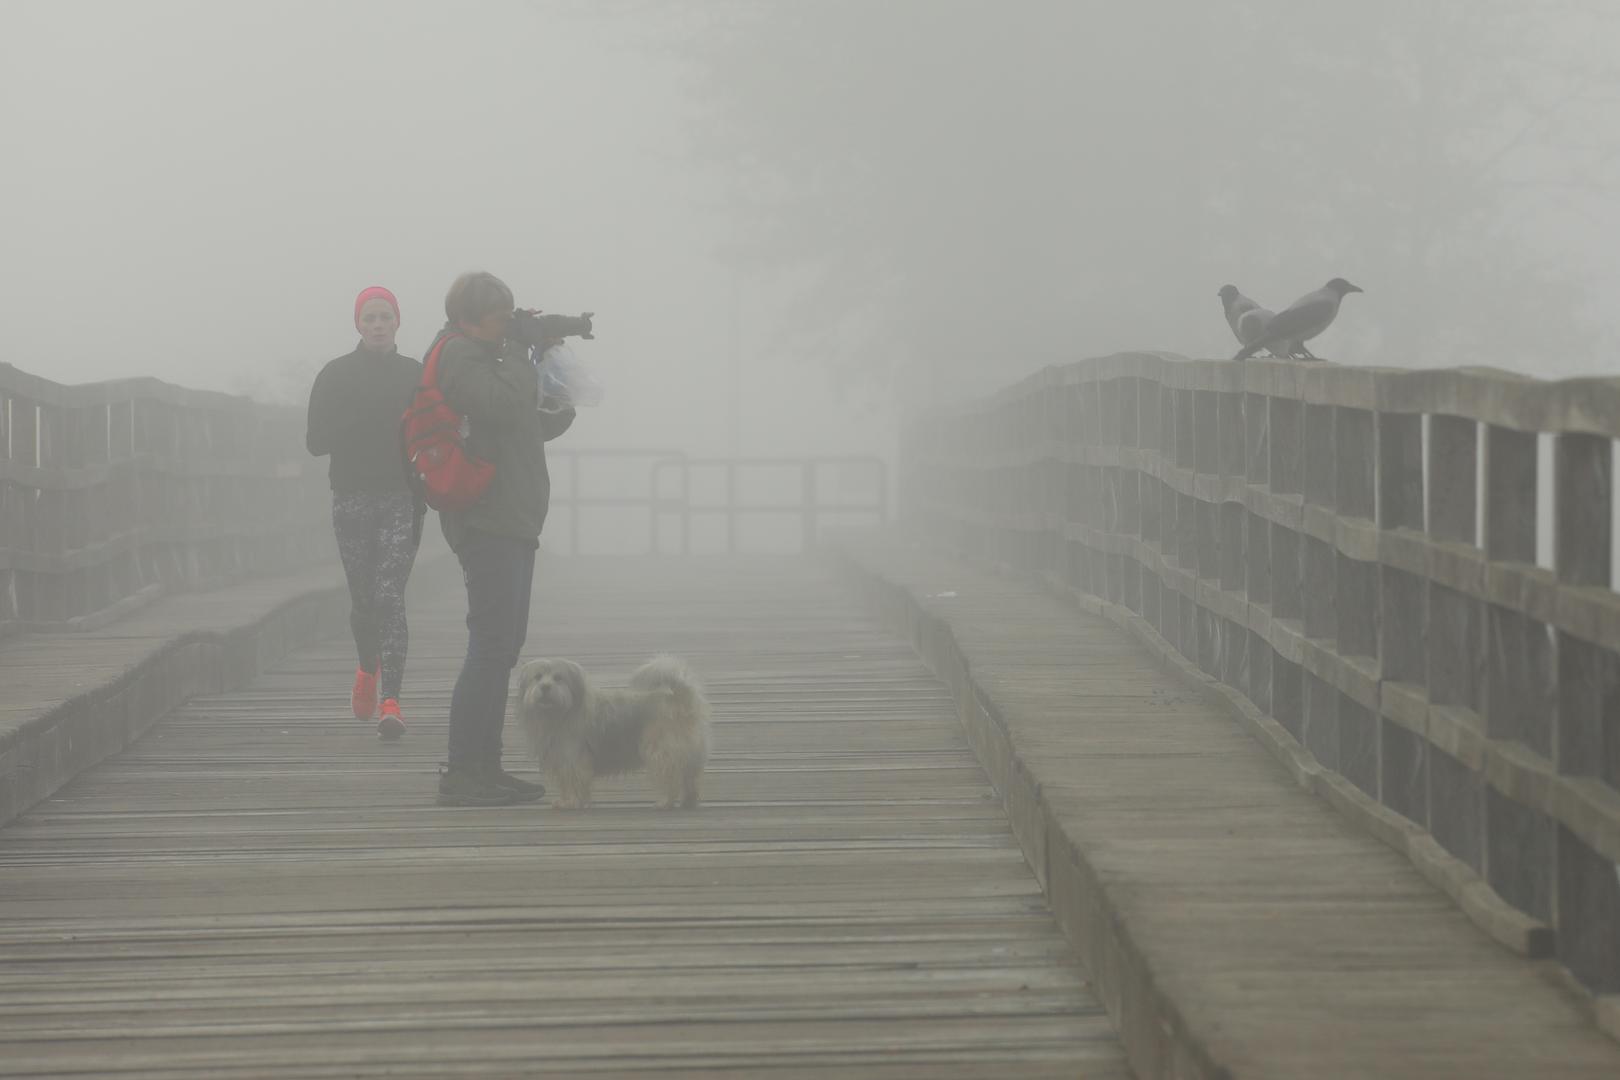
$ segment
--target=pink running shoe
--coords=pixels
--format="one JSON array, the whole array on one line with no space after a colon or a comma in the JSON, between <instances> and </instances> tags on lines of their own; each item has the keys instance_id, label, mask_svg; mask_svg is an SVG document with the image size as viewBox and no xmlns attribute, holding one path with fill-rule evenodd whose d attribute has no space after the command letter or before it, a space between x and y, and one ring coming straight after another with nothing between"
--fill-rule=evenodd
<instances>
[{"instance_id":1,"label":"pink running shoe","mask_svg":"<svg viewBox=\"0 0 1620 1080\"><path fill-rule=\"evenodd\" d=\"M356 673L351 696L351 706L356 719L369 720L375 715L377 708L377 674L360 668Z\"/></svg>"},{"instance_id":2,"label":"pink running shoe","mask_svg":"<svg viewBox=\"0 0 1620 1080\"><path fill-rule=\"evenodd\" d=\"M385 740L396 740L402 737L407 729L400 713L399 703L396 699L390 698L382 701L380 718L377 727L379 737Z\"/></svg>"}]
</instances>

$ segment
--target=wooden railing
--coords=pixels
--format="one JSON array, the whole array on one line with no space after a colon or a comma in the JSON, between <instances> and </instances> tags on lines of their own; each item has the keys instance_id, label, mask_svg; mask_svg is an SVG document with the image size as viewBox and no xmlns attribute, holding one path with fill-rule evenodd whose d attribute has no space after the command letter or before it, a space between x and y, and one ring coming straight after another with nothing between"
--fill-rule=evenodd
<instances>
[{"instance_id":1,"label":"wooden railing","mask_svg":"<svg viewBox=\"0 0 1620 1080\"><path fill-rule=\"evenodd\" d=\"M0 363L0 634L25 629L79 629L97 625L165 590L206 588L251 575L291 569L333 556L324 465L304 452L302 412L217 393L189 390L144 377L67 387Z\"/></svg>"},{"instance_id":2,"label":"wooden railing","mask_svg":"<svg viewBox=\"0 0 1620 1080\"><path fill-rule=\"evenodd\" d=\"M908 528L980 558L1016 567L1151 623L1154 639L1233 689L1355 789L1426 832L1508 904L1550 929L1549 944L1585 985L1604 992L1620 989L1620 602L1612 586L1613 440L1620 435L1620 379L1543 382L1492 370L1405 371L1277 361L1219 362L1136 352L1045 370L982 402L910 422L902 440L899 511ZM1551 548L1537 565L1538 475L1551 474Z\"/></svg>"},{"instance_id":3,"label":"wooden railing","mask_svg":"<svg viewBox=\"0 0 1620 1080\"><path fill-rule=\"evenodd\" d=\"M567 554L583 552L582 529L587 510L639 510L645 515L648 554L672 551L685 555L694 552L694 521L707 518L724 520L724 553L742 552L741 525L747 519L797 519L798 549L806 553L817 547L824 523L886 525L890 517L888 463L872 455L829 455L796 457L698 458L672 448L581 448L551 445L546 450L552 466L552 515L566 518ZM630 466L630 476L620 475L616 485L587 484L585 465L618 464ZM706 500L694 494L694 478L723 478L723 495ZM775 481L771 498L751 498L744 490L743 477ZM860 477L856 497L846 491L848 472ZM675 526L674 544L664 541L665 525ZM678 482L672 486L664 482L672 475Z\"/></svg>"}]
</instances>

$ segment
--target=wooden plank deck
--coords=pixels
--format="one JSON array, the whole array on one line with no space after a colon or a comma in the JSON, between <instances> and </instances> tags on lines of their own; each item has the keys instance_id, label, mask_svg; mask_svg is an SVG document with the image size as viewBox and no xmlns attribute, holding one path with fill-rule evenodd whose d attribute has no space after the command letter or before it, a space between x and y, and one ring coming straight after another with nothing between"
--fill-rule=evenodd
<instances>
[{"instance_id":1,"label":"wooden plank deck","mask_svg":"<svg viewBox=\"0 0 1620 1080\"><path fill-rule=\"evenodd\" d=\"M846 545L850 568L935 650L940 670L956 673L998 719L974 723L975 734L1016 809L1015 821L1045 855L1050 899L1096 973L1100 997L1120 1005L1125 1040L1140 1074L1360 1080L1612 1080L1620 1076L1620 1047L1595 1026L1585 996L1573 991L1551 961L1528 961L1491 940L1408 860L1305 789L1240 725L1230 706L1104 618L1082 613L1017 576L1000 576L893 537L869 536Z\"/></svg>"},{"instance_id":2,"label":"wooden plank deck","mask_svg":"<svg viewBox=\"0 0 1620 1080\"><path fill-rule=\"evenodd\" d=\"M592 811L441 809L432 803L448 698L464 644L458 580L443 566L413 586L413 653L405 702L412 732L400 746L385 745L345 712L351 657L346 641L316 642L242 692L192 701L119 759L88 773L0 833L0 1075L157 1077L556 1076L1124 1077L1123 1052L1054 921L940 689L904 643L878 628L827 572L794 560L553 562L543 566L527 653L572 655L609 681L659 649L682 653L708 680L717 713L717 748L698 812L658 813L639 778L608 785Z\"/></svg>"},{"instance_id":3,"label":"wooden plank deck","mask_svg":"<svg viewBox=\"0 0 1620 1080\"><path fill-rule=\"evenodd\" d=\"M120 753L149 730L153 723L198 694L240 688L308 640L347 626L347 605L342 572L334 565L320 565L285 574L241 580L204 591L149 595L117 618L90 630L16 633L0 639L0 825L4 825L88 769ZM441 545L421 552L418 567L451 554Z\"/></svg>"}]
</instances>

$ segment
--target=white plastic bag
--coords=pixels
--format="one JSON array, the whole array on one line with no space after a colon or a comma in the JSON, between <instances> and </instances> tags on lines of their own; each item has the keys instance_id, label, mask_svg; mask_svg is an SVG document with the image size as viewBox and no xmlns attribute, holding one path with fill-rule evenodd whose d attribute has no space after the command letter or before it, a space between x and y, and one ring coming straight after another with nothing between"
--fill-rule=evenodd
<instances>
[{"instance_id":1,"label":"white plastic bag","mask_svg":"<svg viewBox=\"0 0 1620 1080\"><path fill-rule=\"evenodd\" d=\"M540 410L555 413L570 408L597 406L603 401L604 390L587 365L564 344L558 343L546 349L538 365L541 397Z\"/></svg>"}]
</instances>

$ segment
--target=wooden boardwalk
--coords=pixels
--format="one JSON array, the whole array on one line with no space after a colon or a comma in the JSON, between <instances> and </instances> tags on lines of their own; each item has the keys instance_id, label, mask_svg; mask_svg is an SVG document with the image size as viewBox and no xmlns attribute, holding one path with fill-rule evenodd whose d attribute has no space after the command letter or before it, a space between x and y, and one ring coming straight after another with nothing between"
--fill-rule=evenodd
<instances>
[{"instance_id":1,"label":"wooden boardwalk","mask_svg":"<svg viewBox=\"0 0 1620 1080\"><path fill-rule=\"evenodd\" d=\"M639 778L606 786L592 811L438 809L432 802L449 692L465 642L457 580L446 566L413 585L413 654L405 702L412 732L392 747L345 713L351 654L345 641L316 642L242 692L193 701L137 745L0 831L0 1076L237 1077L442 1076L1125 1077L1121 1047L1056 925L939 687L905 645L870 621L830 574L795 560L669 563L626 560L544 564L527 655L568 654L611 681L656 650L679 651L707 678L717 713L717 748L699 812L658 813Z\"/></svg>"},{"instance_id":2,"label":"wooden boardwalk","mask_svg":"<svg viewBox=\"0 0 1620 1080\"><path fill-rule=\"evenodd\" d=\"M1528 961L1492 940L1406 858L1300 785L1241 724L1229 703L1172 667L1108 619L1084 614L1022 578L991 574L914 545L874 536L847 546L851 565L887 598L890 611L914 627L941 669L984 703L971 730L1014 809L1015 828L1043 866L1050 901L1093 969L1100 997L1116 1003L1132 1063L1143 1077L1240 1077L1249 1080L1613 1080L1620 1077L1620 1047L1593 1024L1591 1005L1549 961Z\"/></svg>"}]
</instances>

